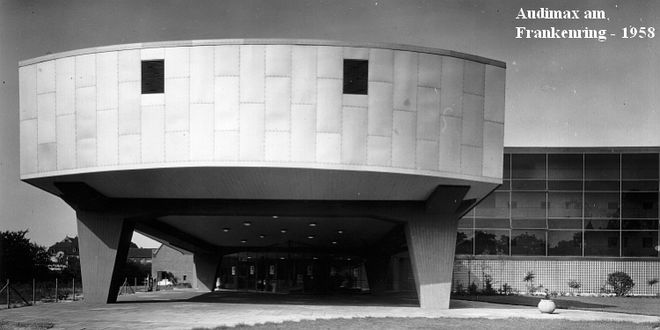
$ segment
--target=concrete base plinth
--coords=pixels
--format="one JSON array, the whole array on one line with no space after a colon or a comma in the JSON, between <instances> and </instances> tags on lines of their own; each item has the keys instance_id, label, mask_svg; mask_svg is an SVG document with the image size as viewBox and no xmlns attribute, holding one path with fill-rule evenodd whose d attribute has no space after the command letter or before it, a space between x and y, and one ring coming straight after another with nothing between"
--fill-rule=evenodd
<instances>
[{"instance_id":1,"label":"concrete base plinth","mask_svg":"<svg viewBox=\"0 0 660 330\"><path fill-rule=\"evenodd\" d=\"M448 309L450 298L457 225L457 217L453 215L430 215L424 214L411 219L406 226L406 237L417 291L421 307L425 309Z\"/></svg>"},{"instance_id":2,"label":"concrete base plinth","mask_svg":"<svg viewBox=\"0 0 660 330\"><path fill-rule=\"evenodd\" d=\"M84 302L89 303L111 303L116 302L119 288L123 281L121 270L126 260L134 227L133 223L125 220L119 216L102 214L82 211L77 211L80 262L84 294Z\"/></svg>"}]
</instances>

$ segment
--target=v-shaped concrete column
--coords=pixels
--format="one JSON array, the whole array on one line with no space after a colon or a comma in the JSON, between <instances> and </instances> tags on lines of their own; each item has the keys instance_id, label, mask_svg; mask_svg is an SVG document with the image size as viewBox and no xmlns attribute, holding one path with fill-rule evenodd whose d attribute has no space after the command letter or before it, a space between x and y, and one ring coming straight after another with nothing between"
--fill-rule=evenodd
<instances>
[{"instance_id":1,"label":"v-shaped concrete column","mask_svg":"<svg viewBox=\"0 0 660 330\"><path fill-rule=\"evenodd\" d=\"M195 281L196 289L212 291L214 290L217 270L221 259L221 255L215 255L199 252L195 252L193 257L195 268Z\"/></svg>"},{"instance_id":2,"label":"v-shaped concrete column","mask_svg":"<svg viewBox=\"0 0 660 330\"><path fill-rule=\"evenodd\" d=\"M119 288L123 280L121 270L126 260L134 227L133 223L125 220L120 216L77 210L79 246L84 297L85 303L111 303L116 302Z\"/></svg>"},{"instance_id":3,"label":"v-shaped concrete column","mask_svg":"<svg viewBox=\"0 0 660 330\"><path fill-rule=\"evenodd\" d=\"M406 226L406 237L414 275L416 287L421 307L427 309L449 309L453 265L458 218L454 215L421 214L415 216L409 220Z\"/></svg>"}]
</instances>

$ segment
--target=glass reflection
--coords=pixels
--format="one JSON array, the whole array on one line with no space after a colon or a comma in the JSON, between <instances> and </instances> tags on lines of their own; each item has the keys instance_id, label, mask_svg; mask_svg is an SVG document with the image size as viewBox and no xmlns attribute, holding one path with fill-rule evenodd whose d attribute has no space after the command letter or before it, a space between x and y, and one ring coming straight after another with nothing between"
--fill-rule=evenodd
<instances>
[{"instance_id":1,"label":"glass reflection","mask_svg":"<svg viewBox=\"0 0 660 330\"><path fill-rule=\"evenodd\" d=\"M511 243L511 249L512 255L546 255L545 247L546 245L545 235L545 231L539 230L527 230L523 231L519 230L512 230Z\"/></svg>"},{"instance_id":2,"label":"glass reflection","mask_svg":"<svg viewBox=\"0 0 660 330\"><path fill-rule=\"evenodd\" d=\"M509 230L489 230L479 229L475 231L475 254L492 255L509 255Z\"/></svg>"},{"instance_id":3,"label":"glass reflection","mask_svg":"<svg viewBox=\"0 0 660 330\"><path fill-rule=\"evenodd\" d=\"M584 256L619 256L619 231L585 231L584 236L585 240L584 244L585 248Z\"/></svg>"},{"instance_id":4,"label":"glass reflection","mask_svg":"<svg viewBox=\"0 0 660 330\"><path fill-rule=\"evenodd\" d=\"M472 230L460 230L457 232L456 249L456 254L474 254L473 247L473 242L474 234Z\"/></svg>"},{"instance_id":5,"label":"glass reflection","mask_svg":"<svg viewBox=\"0 0 660 330\"><path fill-rule=\"evenodd\" d=\"M622 179L658 179L659 171L658 165L659 163L657 152L653 154L622 154Z\"/></svg>"},{"instance_id":6,"label":"glass reflection","mask_svg":"<svg viewBox=\"0 0 660 330\"><path fill-rule=\"evenodd\" d=\"M582 217L582 193L563 193L551 192L548 194L549 206L548 213L549 217Z\"/></svg>"},{"instance_id":7,"label":"glass reflection","mask_svg":"<svg viewBox=\"0 0 660 330\"><path fill-rule=\"evenodd\" d=\"M555 256L582 256L582 231L548 231L548 255Z\"/></svg>"},{"instance_id":8,"label":"glass reflection","mask_svg":"<svg viewBox=\"0 0 660 330\"><path fill-rule=\"evenodd\" d=\"M585 193L585 217L590 218L590 217L597 218L619 218L619 193L595 193L591 192L589 193Z\"/></svg>"},{"instance_id":9,"label":"glass reflection","mask_svg":"<svg viewBox=\"0 0 660 330\"><path fill-rule=\"evenodd\" d=\"M546 213L545 208L545 193L540 193L538 192L520 193L512 192L511 213L512 218L545 218Z\"/></svg>"},{"instance_id":10,"label":"glass reflection","mask_svg":"<svg viewBox=\"0 0 660 330\"><path fill-rule=\"evenodd\" d=\"M545 154L511 154L512 177L515 179L546 179Z\"/></svg>"},{"instance_id":11,"label":"glass reflection","mask_svg":"<svg viewBox=\"0 0 660 330\"><path fill-rule=\"evenodd\" d=\"M619 154L585 154L585 180L619 180Z\"/></svg>"},{"instance_id":12,"label":"glass reflection","mask_svg":"<svg viewBox=\"0 0 660 330\"><path fill-rule=\"evenodd\" d=\"M623 243L622 248L623 256L640 257L653 257L658 256L658 252L655 248L658 244L658 231L624 231L622 234Z\"/></svg>"},{"instance_id":13,"label":"glass reflection","mask_svg":"<svg viewBox=\"0 0 660 330\"><path fill-rule=\"evenodd\" d=\"M628 192L622 194L622 217L629 218L658 218L658 193L641 193L637 192L633 193Z\"/></svg>"},{"instance_id":14,"label":"glass reflection","mask_svg":"<svg viewBox=\"0 0 660 330\"><path fill-rule=\"evenodd\" d=\"M548 154L548 177L550 180L559 179L561 180L566 179L572 179L581 180L583 176L583 156L580 154Z\"/></svg>"}]
</instances>

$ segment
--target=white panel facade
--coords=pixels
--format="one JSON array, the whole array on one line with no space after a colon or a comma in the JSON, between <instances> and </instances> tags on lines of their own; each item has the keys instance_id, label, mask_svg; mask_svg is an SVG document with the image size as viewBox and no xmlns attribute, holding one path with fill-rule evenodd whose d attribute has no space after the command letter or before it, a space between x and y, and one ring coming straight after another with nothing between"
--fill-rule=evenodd
<instances>
[{"instance_id":1,"label":"white panel facade","mask_svg":"<svg viewBox=\"0 0 660 330\"><path fill-rule=\"evenodd\" d=\"M146 164L157 166L203 163L261 166L285 166L289 163L316 168L388 171L466 178L501 178L505 68L433 53L375 47L345 47L332 45L244 44L179 45L138 49L121 49L51 58L19 67L21 146L21 174L33 176L46 175L54 171ZM343 59L368 60L368 95L343 94ZM165 63L164 82L165 92L161 94L141 94L141 60L163 59Z\"/></svg>"}]
</instances>

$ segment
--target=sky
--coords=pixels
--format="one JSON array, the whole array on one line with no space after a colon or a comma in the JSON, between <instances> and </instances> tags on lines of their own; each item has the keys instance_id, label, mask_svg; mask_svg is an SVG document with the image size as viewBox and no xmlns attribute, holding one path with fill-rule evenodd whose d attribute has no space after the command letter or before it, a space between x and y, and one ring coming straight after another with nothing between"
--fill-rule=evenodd
<instances>
[{"instance_id":1,"label":"sky","mask_svg":"<svg viewBox=\"0 0 660 330\"><path fill-rule=\"evenodd\" d=\"M29 230L28 236L39 244L48 246L68 236L76 236L76 223L74 211L59 199L19 180L18 61L73 49L107 45L152 41L237 38L295 38L407 44L453 50L500 60L507 62L505 137L505 146L660 146L660 98L659 87L660 33L654 38L622 38L623 27L660 27L660 1L599 1L479 0L463 1L421 0L379 1L353 0L258 0L182 1L167 0L61 1L0 0L0 230ZM516 27L535 29L607 29L608 38L604 43L591 39L516 39ZM607 20L515 20L521 8L525 10L553 9L568 10L604 10ZM156 243L145 238L133 236L139 246L156 247Z\"/></svg>"}]
</instances>

